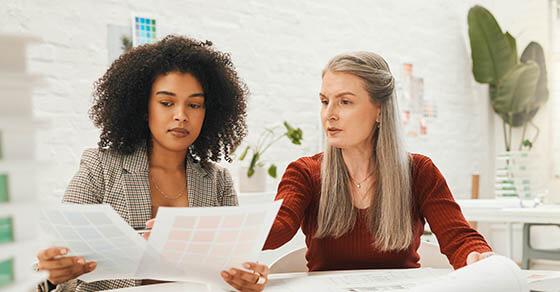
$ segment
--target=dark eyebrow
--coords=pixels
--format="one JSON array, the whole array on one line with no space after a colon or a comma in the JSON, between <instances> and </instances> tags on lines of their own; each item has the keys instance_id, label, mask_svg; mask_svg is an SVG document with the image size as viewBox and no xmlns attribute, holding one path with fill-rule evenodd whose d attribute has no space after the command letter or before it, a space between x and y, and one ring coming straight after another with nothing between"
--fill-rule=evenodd
<instances>
[{"instance_id":1,"label":"dark eyebrow","mask_svg":"<svg viewBox=\"0 0 560 292\"><path fill-rule=\"evenodd\" d=\"M162 95L176 96L176 94L172 92L164 91L158 91L154 94L157 95L163 94ZM202 93L195 93L190 95L189 98L196 97L200 97L204 98L206 96Z\"/></svg>"}]
</instances>

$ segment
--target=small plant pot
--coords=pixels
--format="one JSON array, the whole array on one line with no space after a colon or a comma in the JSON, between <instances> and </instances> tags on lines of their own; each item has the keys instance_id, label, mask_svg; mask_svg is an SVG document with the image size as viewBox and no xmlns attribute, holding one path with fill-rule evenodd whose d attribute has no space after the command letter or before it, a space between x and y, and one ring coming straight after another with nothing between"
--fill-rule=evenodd
<instances>
[{"instance_id":1,"label":"small plant pot","mask_svg":"<svg viewBox=\"0 0 560 292\"><path fill-rule=\"evenodd\" d=\"M239 179L239 193L252 192L265 192L266 190L267 174L265 169L261 167L255 167L254 170L255 170L254 174L250 177L247 176L248 167L240 167L238 175Z\"/></svg>"}]
</instances>

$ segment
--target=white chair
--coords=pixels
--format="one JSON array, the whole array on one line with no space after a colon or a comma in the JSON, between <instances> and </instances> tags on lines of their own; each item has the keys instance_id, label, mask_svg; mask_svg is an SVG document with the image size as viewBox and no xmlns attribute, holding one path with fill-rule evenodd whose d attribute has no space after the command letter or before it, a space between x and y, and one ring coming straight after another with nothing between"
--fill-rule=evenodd
<instances>
[{"instance_id":1,"label":"white chair","mask_svg":"<svg viewBox=\"0 0 560 292\"><path fill-rule=\"evenodd\" d=\"M417 251L420 256L420 262L421 267L442 268L448 268L448 269L452 268L446 256L441 254L439 246L435 244L422 240L420 245L418 251Z\"/></svg>"},{"instance_id":2,"label":"white chair","mask_svg":"<svg viewBox=\"0 0 560 292\"><path fill-rule=\"evenodd\" d=\"M281 273L304 272L308 271L306 264L307 264L305 257L307 251L307 247L301 247L286 253L275 260L270 266L270 273ZM441 253L438 245L428 242L422 240L418 252L420 256L420 263L422 267L440 268L453 269L446 256Z\"/></svg>"},{"instance_id":3,"label":"white chair","mask_svg":"<svg viewBox=\"0 0 560 292\"><path fill-rule=\"evenodd\" d=\"M302 247L293 250L281 256L274 261L270 266L270 273L282 273L303 272L307 272L307 262L305 256L307 249L306 247Z\"/></svg>"}]
</instances>

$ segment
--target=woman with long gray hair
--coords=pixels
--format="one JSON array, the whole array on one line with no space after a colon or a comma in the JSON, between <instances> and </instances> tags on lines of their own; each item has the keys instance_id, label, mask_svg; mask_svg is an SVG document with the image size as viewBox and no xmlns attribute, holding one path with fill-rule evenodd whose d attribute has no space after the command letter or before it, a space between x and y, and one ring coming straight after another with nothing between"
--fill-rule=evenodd
<instances>
[{"instance_id":1,"label":"woman with long gray hair","mask_svg":"<svg viewBox=\"0 0 560 292\"><path fill-rule=\"evenodd\" d=\"M357 52L335 56L328 64L322 74L322 86L319 96L322 104L321 118L327 141L325 151L312 157L303 157L289 165L279 185L276 198L284 200L265 245L264 249L275 249L289 241L301 227L306 236L308 271L351 269L399 268L415 268L420 266L417 251L426 220L437 237L442 251L455 269L492 255L491 249L481 235L471 227L464 218L442 175L430 159L422 155L408 153L404 146L394 88L394 79L385 60L377 54L369 52Z\"/></svg>"}]
</instances>

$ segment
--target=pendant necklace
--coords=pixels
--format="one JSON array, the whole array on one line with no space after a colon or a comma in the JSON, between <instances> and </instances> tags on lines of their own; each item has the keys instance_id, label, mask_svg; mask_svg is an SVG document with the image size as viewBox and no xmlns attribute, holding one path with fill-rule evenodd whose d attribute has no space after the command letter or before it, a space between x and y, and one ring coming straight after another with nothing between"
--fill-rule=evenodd
<instances>
[{"instance_id":1,"label":"pendant necklace","mask_svg":"<svg viewBox=\"0 0 560 292\"><path fill-rule=\"evenodd\" d=\"M363 183L373 175L373 173L372 173L369 175L361 181L358 183L354 182L354 181L351 177L352 182L353 182L359 190L361 187L362 182Z\"/></svg>"}]
</instances>

